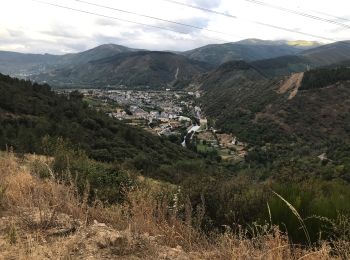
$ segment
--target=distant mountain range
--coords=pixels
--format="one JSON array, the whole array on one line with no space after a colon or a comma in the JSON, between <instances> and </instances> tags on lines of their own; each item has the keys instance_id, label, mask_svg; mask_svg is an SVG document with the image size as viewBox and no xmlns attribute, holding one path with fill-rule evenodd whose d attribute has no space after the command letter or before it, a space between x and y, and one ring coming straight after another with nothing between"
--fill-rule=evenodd
<instances>
[{"instance_id":1,"label":"distant mountain range","mask_svg":"<svg viewBox=\"0 0 350 260\"><path fill-rule=\"evenodd\" d=\"M0 51L0 72L19 76L22 75L28 75L37 74L54 70L54 69L65 68L80 64L88 63L89 61L101 59L113 56L121 53L137 51L137 50L114 44L104 44L92 49L78 53L61 55L41 54L27 54L12 52Z\"/></svg>"},{"instance_id":2,"label":"distant mountain range","mask_svg":"<svg viewBox=\"0 0 350 260\"><path fill-rule=\"evenodd\" d=\"M289 55L294 55L311 48L322 45L320 43L316 42L294 41L296 42L280 41L267 41L255 39L248 39L242 41L231 43L209 45L185 52L184 54L189 58L209 63L217 66L225 62L233 60L240 60L251 61L267 59Z\"/></svg>"},{"instance_id":3,"label":"distant mountain range","mask_svg":"<svg viewBox=\"0 0 350 260\"><path fill-rule=\"evenodd\" d=\"M125 52L109 57L69 66L46 73L40 74L34 77L37 81L46 81L58 86L65 86L78 87L81 85L91 87L103 87L108 85L117 86L123 85L136 87L139 86L158 88L170 86L179 80L190 80L194 75L198 75L211 69L210 65L202 62L191 60L183 56L168 52L136 51L138 52Z\"/></svg>"},{"instance_id":4,"label":"distant mountain range","mask_svg":"<svg viewBox=\"0 0 350 260\"><path fill-rule=\"evenodd\" d=\"M14 76L31 79L40 82L46 82L55 87L100 87L125 85L129 87L135 87L139 86L155 88L178 87L186 87L199 75L211 71L223 63L234 60L243 60L247 62L262 74L268 77L280 76L295 72L305 71L312 68L327 66L334 64L346 64L350 57L350 42L338 42L326 45L315 42L301 41L266 41L255 39L247 39L240 42L210 45L184 52L167 52L133 49L113 44L106 44L80 53L60 55L41 54L26 54L0 51L0 72Z\"/></svg>"},{"instance_id":5,"label":"distant mountain range","mask_svg":"<svg viewBox=\"0 0 350 260\"><path fill-rule=\"evenodd\" d=\"M265 60L258 60L251 63L254 67L258 69L266 75L270 77L285 75L287 75L291 73L305 71L309 69L328 66L331 67L350 64L350 41L344 41L325 45L303 51L295 55L282 56Z\"/></svg>"},{"instance_id":6,"label":"distant mountain range","mask_svg":"<svg viewBox=\"0 0 350 260\"><path fill-rule=\"evenodd\" d=\"M338 63L342 61L349 60L350 58L350 41L341 41L343 42L338 42L331 44L325 45L302 52L301 55L306 58L314 64L320 66L328 65Z\"/></svg>"}]
</instances>

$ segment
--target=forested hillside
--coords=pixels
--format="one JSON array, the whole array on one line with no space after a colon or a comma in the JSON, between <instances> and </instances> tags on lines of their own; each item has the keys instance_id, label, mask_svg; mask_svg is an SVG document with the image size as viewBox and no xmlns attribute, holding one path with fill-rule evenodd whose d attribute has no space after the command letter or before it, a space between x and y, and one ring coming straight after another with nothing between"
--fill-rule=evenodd
<instances>
[{"instance_id":1,"label":"forested hillside","mask_svg":"<svg viewBox=\"0 0 350 260\"><path fill-rule=\"evenodd\" d=\"M27 54L14 52L0 51L0 73L15 75L34 75L47 72L56 69L65 67L66 68L79 64L84 64L90 61L113 56L122 53L135 51L137 50L114 44L104 44L82 52L76 53L71 53L62 55L40 54Z\"/></svg>"},{"instance_id":2,"label":"forested hillside","mask_svg":"<svg viewBox=\"0 0 350 260\"><path fill-rule=\"evenodd\" d=\"M298 83L293 81L294 76L283 77L272 80L268 79L254 66L247 64L245 68L236 66L232 62L223 65L206 77L203 81L202 88L205 93L201 101L208 116L214 119L216 126L235 133L249 142L279 142L286 138L290 140L297 140L321 142L336 136L348 139L349 111L348 103L349 99L349 68L311 70L301 75L302 80Z\"/></svg>"},{"instance_id":3,"label":"forested hillside","mask_svg":"<svg viewBox=\"0 0 350 260\"><path fill-rule=\"evenodd\" d=\"M280 41L268 41L256 39L247 39L241 41L230 43L208 45L192 50L184 52L183 54L192 59L209 63L218 66L228 61L237 60L252 61L276 58L276 57L290 55L294 55L299 53L306 49L309 49L320 45L316 42L307 42L307 44L299 44L298 41L294 42Z\"/></svg>"},{"instance_id":4,"label":"forested hillside","mask_svg":"<svg viewBox=\"0 0 350 260\"><path fill-rule=\"evenodd\" d=\"M341 66L348 66L350 57L350 42L344 41L346 42L337 42L306 50L295 55L284 55L277 57L252 61L251 64L253 66L270 78L273 78L277 76L286 76L291 73L302 72L312 69L323 67L335 68Z\"/></svg>"},{"instance_id":5,"label":"forested hillside","mask_svg":"<svg viewBox=\"0 0 350 260\"><path fill-rule=\"evenodd\" d=\"M102 59L96 60L70 67L63 68L39 75L35 78L40 81L46 81L51 83L55 86L68 87L66 86L105 87L108 85L117 86L124 85L133 88L141 86L153 89L167 88L172 86L178 80L189 80L194 76L209 70L211 66L205 63L191 60L181 55L174 54L169 52L160 52L141 51L135 52L123 53Z\"/></svg>"},{"instance_id":6,"label":"forested hillside","mask_svg":"<svg viewBox=\"0 0 350 260\"><path fill-rule=\"evenodd\" d=\"M348 69L339 69L319 70L296 74L271 80L262 75L260 71L248 64L241 62L230 62L221 66L203 79L201 87L204 92L200 102L212 126L219 131L231 133L239 139L249 144L250 149L240 172L244 176L253 176L260 180L258 186L253 188L257 201L265 194L261 180L275 180L272 189L281 191L293 205L298 204L303 210L304 214L309 214L313 204L322 205L318 210L323 211L316 214L327 215L324 203L318 204L313 198L317 197L324 184L349 183L350 179L350 109L350 85L347 79ZM228 184L218 189L227 191L236 185ZM340 188L333 186L331 193L336 196ZM289 222L281 211L277 218ZM238 207L234 202L230 201L231 208ZM253 204L258 208L259 202L254 200ZM299 205L295 196L302 200ZM215 186L209 193L214 192ZM276 208L271 210L276 213ZM338 200L333 196L334 201Z\"/></svg>"},{"instance_id":7,"label":"forested hillside","mask_svg":"<svg viewBox=\"0 0 350 260\"><path fill-rule=\"evenodd\" d=\"M350 41L338 41L340 42L336 42L329 44L317 47L309 50L305 50L305 51L301 53L302 56L307 58L310 62L318 66L323 66L341 62L350 59Z\"/></svg>"},{"instance_id":8,"label":"forested hillside","mask_svg":"<svg viewBox=\"0 0 350 260\"><path fill-rule=\"evenodd\" d=\"M1 76L0 93L0 144L2 149L12 146L17 155L24 153L36 153L48 155L53 172L49 171L44 164L35 165L38 177L45 178L52 176L69 184L74 180L78 193L92 199L97 198L108 204L121 203L126 200L126 194L139 185L140 175L152 177L158 181L166 181L178 185L174 201L161 202L164 209L179 205L178 216L185 220L189 211L194 217L189 223L204 233L221 232L224 225L238 232L237 226L249 227L253 222L262 224L269 221L287 232L293 242L308 243L303 231L298 228L300 224L288 207L272 190L287 199L304 218L316 215L329 218L333 226L318 219L305 220L311 241L315 242L330 238L337 233L339 214L349 214L349 168L348 146L345 138L321 142L318 148L313 141L307 143L300 141L310 137L313 132L302 129L306 124L313 125L314 107L310 105L310 117L305 117L305 122L298 120L299 115L306 113L306 101L291 107L304 107L294 120L300 124L300 131L292 135L283 128L275 128L276 120L254 119L259 113L275 109L274 101L295 102L304 91L288 101L288 92L278 93L266 78L245 62L233 62L222 66L212 78L208 74L207 85L203 85L209 95L224 80L221 85L224 96L215 104L216 95L211 97L213 104L210 119L219 111L218 120L211 123L233 133L249 144L249 151L244 161L237 163L218 163L209 159L203 160L195 153L138 129L125 125L87 107L78 92L72 92L68 97L57 95L47 86ZM346 134L347 128L340 130L344 123L337 120L342 117L344 122L348 122L345 114L332 114L332 122L340 125L333 128L341 135ZM171 191L160 190L154 199L162 198ZM341 85L337 93L348 90L347 85ZM285 112L292 121L292 114L285 107ZM323 141L318 131L313 137ZM317 156L321 152L325 152L322 161ZM322 96L322 100L328 96L326 92ZM331 99L327 106L336 102ZM308 101L320 98L315 96ZM340 99L340 94L333 97ZM307 134L301 137L300 132ZM331 88L321 88L326 91ZM233 90L240 87L240 91Z\"/></svg>"},{"instance_id":9,"label":"forested hillside","mask_svg":"<svg viewBox=\"0 0 350 260\"><path fill-rule=\"evenodd\" d=\"M301 85L300 89L303 90L327 87L327 86L332 87L334 83L335 84L337 83L341 84L347 81L350 81L350 68L342 67L338 67L340 68L330 69L319 69L305 72Z\"/></svg>"},{"instance_id":10,"label":"forested hillside","mask_svg":"<svg viewBox=\"0 0 350 260\"><path fill-rule=\"evenodd\" d=\"M32 74L33 73L39 73L43 71L47 66L51 66L53 64L58 60L59 56L55 55L45 54L44 55L40 54L27 54L5 51L0 51L0 73L7 74L16 74L18 75L22 73Z\"/></svg>"},{"instance_id":11,"label":"forested hillside","mask_svg":"<svg viewBox=\"0 0 350 260\"><path fill-rule=\"evenodd\" d=\"M350 112L349 108L350 86L348 79L348 69L338 69L316 70L298 74L274 80L268 80L262 76L252 67L245 69L233 67L229 70L224 69L227 65L208 75L202 86L206 92L200 101L213 126L226 132L232 133L242 140L256 147L248 155L246 159L265 163L274 163L290 159L297 155L316 159L320 154L326 154L327 158L334 163L334 170L338 176L342 176L345 180L349 180L348 172L350 168L349 154L350 144Z\"/></svg>"},{"instance_id":12,"label":"forested hillside","mask_svg":"<svg viewBox=\"0 0 350 260\"><path fill-rule=\"evenodd\" d=\"M150 174L159 175L163 174L165 179L171 179L175 176L167 176L167 167L183 160L195 159L197 155L179 146L141 130L121 123L91 109L82 101L82 96L77 92L73 92L68 97L58 95L51 91L48 85L40 85L26 81L14 79L1 75L0 80L0 146L2 150L11 145L16 152L29 153L45 153L43 142L43 138L46 137L47 142L53 142L60 136L73 145L82 150L90 157L99 161L124 163L143 171L146 175Z\"/></svg>"},{"instance_id":13,"label":"forested hillside","mask_svg":"<svg viewBox=\"0 0 350 260\"><path fill-rule=\"evenodd\" d=\"M26 54L0 51L0 73L13 75L21 77L28 77L38 82L47 82L54 87L73 88L95 88L124 85L131 88L148 87L155 89L174 87L183 89L189 86L200 75L216 68L225 62L242 60L249 63L267 77L285 76L291 73L302 72L310 69L341 64L345 65L350 58L350 42L337 42L321 46L316 42L307 42L267 41L255 39L247 39L242 41L222 44L207 45L196 49L182 52L150 51L135 49L113 44L106 44L81 52L62 55L38 54Z\"/></svg>"},{"instance_id":14,"label":"forested hillside","mask_svg":"<svg viewBox=\"0 0 350 260\"><path fill-rule=\"evenodd\" d=\"M252 66L257 69L267 77L272 78L280 76L290 75L292 73L302 72L307 70L313 67L313 64L305 58L301 56L298 56L283 56L264 60L260 60L251 62Z\"/></svg>"}]
</instances>

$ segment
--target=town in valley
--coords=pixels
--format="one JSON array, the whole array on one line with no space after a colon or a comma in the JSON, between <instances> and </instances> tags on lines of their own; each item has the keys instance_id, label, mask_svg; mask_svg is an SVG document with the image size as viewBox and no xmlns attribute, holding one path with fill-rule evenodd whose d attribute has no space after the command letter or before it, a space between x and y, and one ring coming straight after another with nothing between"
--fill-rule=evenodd
<instances>
[{"instance_id":1,"label":"town in valley","mask_svg":"<svg viewBox=\"0 0 350 260\"><path fill-rule=\"evenodd\" d=\"M198 91L177 91L168 89L164 90L140 90L118 89L79 89L79 92L83 94L85 101L92 107L105 113L112 118L134 126L139 127L155 135L161 136L190 149L194 149L200 154L215 156L221 160L230 161L239 161L243 159L247 152L247 144L238 140L237 137L232 134L225 133L211 126L201 109L198 100L202 94ZM74 89L64 90L56 90L62 94L67 94L75 90Z\"/></svg>"}]
</instances>

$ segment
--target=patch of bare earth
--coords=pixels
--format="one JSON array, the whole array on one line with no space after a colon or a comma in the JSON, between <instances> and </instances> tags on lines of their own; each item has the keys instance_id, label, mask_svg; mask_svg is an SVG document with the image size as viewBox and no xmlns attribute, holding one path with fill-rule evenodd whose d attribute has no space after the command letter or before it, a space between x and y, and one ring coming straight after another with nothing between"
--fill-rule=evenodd
<instances>
[{"instance_id":1,"label":"patch of bare earth","mask_svg":"<svg viewBox=\"0 0 350 260\"><path fill-rule=\"evenodd\" d=\"M59 214L51 221L50 225L40 228L28 227L21 217L13 216L3 216L0 220L0 259L180 259L190 259L189 257L180 246L173 248L163 245L159 242L160 238L156 236L152 236L147 233L139 234L133 232L127 227L124 231L117 230L108 225L95 221L91 224L86 225L80 221L75 220L66 214ZM41 225L40 215L40 211L33 212L31 208L28 216L32 225Z\"/></svg>"},{"instance_id":2,"label":"patch of bare earth","mask_svg":"<svg viewBox=\"0 0 350 260\"><path fill-rule=\"evenodd\" d=\"M287 92L291 93L290 94L288 98L288 100L293 99L297 94L303 78L304 73L302 72L300 73L296 73L292 75L285 81L284 82L277 91L278 94L283 94Z\"/></svg>"}]
</instances>

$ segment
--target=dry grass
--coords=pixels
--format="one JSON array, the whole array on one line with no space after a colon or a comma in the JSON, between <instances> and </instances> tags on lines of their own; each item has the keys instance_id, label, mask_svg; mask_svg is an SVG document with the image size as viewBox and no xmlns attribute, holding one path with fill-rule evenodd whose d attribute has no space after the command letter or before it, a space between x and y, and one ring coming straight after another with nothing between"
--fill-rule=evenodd
<instances>
[{"instance_id":1,"label":"dry grass","mask_svg":"<svg viewBox=\"0 0 350 260\"><path fill-rule=\"evenodd\" d=\"M29 169L23 165L20 165L12 153L10 153L0 159L0 180L1 186L6 187L6 191L4 195L4 199L8 210L21 214L25 214L24 209L30 209L37 208L41 214L43 223L50 220L45 217L53 218L58 212L65 213L72 216L77 219L82 218L87 205L82 201L80 201L75 189L73 186L69 187L54 181L46 180L40 180L37 176L33 175ZM48 216L45 214L51 214Z\"/></svg>"},{"instance_id":2,"label":"dry grass","mask_svg":"<svg viewBox=\"0 0 350 260\"><path fill-rule=\"evenodd\" d=\"M281 233L277 227L269 225L251 227L255 230L249 234L244 230L235 233L228 231L223 234L214 234L209 237L200 232L194 227L199 226L204 211L204 207L193 210L189 203L180 206L177 196L160 186L155 185L149 186L145 180L142 188L138 188L129 193L127 203L106 208L101 202L97 201L92 204L87 204L87 196L79 196L73 184L67 186L60 183L51 178L43 179L39 178L34 169L43 169L37 165L33 169L32 164L19 162L11 152L0 157L0 213L3 217L0 221L0 259L61 259L83 258L98 259L102 258L135 259L257 259L348 259L350 255L349 250L349 240L332 241L333 251L332 255L330 244L325 242L319 247L304 247L292 245L285 234ZM181 206L185 208L185 220L178 218L178 210ZM29 160L34 161L38 159L34 157ZM192 216L195 210L197 217Z\"/></svg>"}]
</instances>

